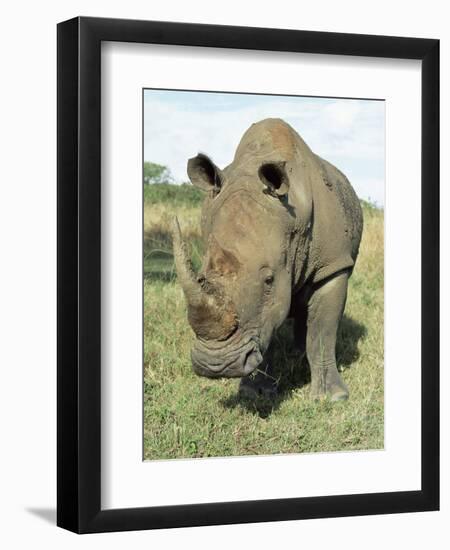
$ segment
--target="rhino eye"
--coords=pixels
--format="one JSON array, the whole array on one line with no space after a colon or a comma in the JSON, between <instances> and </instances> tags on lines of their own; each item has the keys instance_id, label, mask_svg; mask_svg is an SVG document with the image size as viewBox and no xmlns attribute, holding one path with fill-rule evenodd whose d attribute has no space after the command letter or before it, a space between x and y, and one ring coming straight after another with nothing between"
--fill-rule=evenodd
<instances>
[{"instance_id":1,"label":"rhino eye","mask_svg":"<svg viewBox=\"0 0 450 550\"><path fill-rule=\"evenodd\" d=\"M269 275L265 277L265 283L267 286L271 286L273 283L274 279L273 275Z\"/></svg>"}]
</instances>

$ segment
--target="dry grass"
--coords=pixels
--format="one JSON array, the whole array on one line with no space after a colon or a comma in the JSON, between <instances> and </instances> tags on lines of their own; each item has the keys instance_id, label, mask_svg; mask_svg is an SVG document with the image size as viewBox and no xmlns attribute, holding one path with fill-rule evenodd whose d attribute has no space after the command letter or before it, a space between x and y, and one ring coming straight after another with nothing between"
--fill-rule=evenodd
<instances>
[{"instance_id":1,"label":"dry grass","mask_svg":"<svg viewBox=\"0 0 450 550\"><path fill-rule=\"evenodd\" d=\"M350 401L333 404L326 400L316 402L309 399L309 375L307 365L300 363L293 347L290 324L286 323L276 337L275 362L281 374L279 398L272 402L252 402L241 400L237 394L238 380L210 380L198 377L191 370L189 352L193 334L187 322L184 298L173 271L170 238L168 228L175 211L198 259L201 255L198 224L200 208L191 204L179 205L174 209L169 203L145 205L144 358L144 454L146 459L219 456L369 449L382 449L384 435L383 398L383 212L369 206L364 207L365 228L358 263L351 280L345 316L340 331L337 349L338 365L350 390Z\"/></svg>"}]
</instances>

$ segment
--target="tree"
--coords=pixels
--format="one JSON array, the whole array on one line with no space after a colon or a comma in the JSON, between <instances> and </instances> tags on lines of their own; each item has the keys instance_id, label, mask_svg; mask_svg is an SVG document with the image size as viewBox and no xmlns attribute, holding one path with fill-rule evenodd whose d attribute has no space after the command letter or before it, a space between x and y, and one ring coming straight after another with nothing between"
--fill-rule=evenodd
<instances>
[{"instance_id":1,"label":"tree","mask_svg":"<svg viewBox=\"0 0 450 550\"><path fill-rule=\"evenodd\" d=\"M169 183L173 180L169 169L165 166L150 162L144 162L144 171L143 176L144 184Z\"/></svg>"}]
</instances>

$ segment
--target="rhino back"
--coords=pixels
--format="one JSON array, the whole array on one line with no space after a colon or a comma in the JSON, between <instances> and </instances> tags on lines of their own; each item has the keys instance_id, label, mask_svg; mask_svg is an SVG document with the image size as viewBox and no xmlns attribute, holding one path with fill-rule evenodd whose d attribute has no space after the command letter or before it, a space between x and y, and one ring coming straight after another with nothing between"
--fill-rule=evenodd
<instances>
[{"instance_id":1,"label":"rhino back","mask_svg":"<svg viewBox=\"0 0 450 550\"><path fill-rule=\"evenodd\" d=\"M352 267L357 259L363 228L363 216L360 202L354 190L346 176L329 162L315 155L322 177L313 190L314 202L315 223L316 229L312 244L313 248L319 249L320 258L317 259L319 265L317 270L316 281L325 278L342 269Z\"/></svg>"},{"instance_id":2,"label":"rhino back","mask_svg":"<svg viewBox=\"0 0 450 550\"><path fill-rule=\"evenodd\" d=\"M332 164L316 155L322 168L325 183L335 193L343 213L346 231L350 239L352 259L356 262L363 229L363 216L360 201L346 176Z\"/></svg>"}]
</instances>

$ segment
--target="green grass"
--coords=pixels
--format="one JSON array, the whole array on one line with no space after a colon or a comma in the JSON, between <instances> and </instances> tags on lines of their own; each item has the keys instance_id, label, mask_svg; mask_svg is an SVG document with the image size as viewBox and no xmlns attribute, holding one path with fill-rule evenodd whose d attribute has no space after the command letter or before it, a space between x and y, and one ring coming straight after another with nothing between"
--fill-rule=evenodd
<instances>
[{"instance_id":1,"label":"green grass","mask_svg":"<svg viewBox=\"0 0 450 550\"><path fill-rule=\"evenodd\" d=\"M144 200L145 204L157 204L162 203L167 204L173 207L182 206L200 206L204 196L201 190L198 189L192 185L187 183L180 185L175 185L167 183L158 183L154 184L144 185Z\"/></svg>"},{"instance_id":2,"label":"green grass","mask_svg":"<svg viewBox=\"0 0 450 550\"><path fill-rule=\"evenodd\" d=\"M199 265L202 251L199 229L200 210L195 188L186 186L178 187L171 185L164 191L159 191L160 184L145 194L144 222L144 459L153 459L310 452L383 448L384 431L383 390L383 267L383 211L364 203L365 229L359 258L350 285L345 315L340 328L337 349L338 366L350 391L350 401L331 404L330 400L312 401L309 396L309 374L306 362L300 364L294 347L290 322L286 323L275 337L275 362L280 382L279 396L273 401L251 401L240 399L237 394L238 380L210 380L196 376L191 370L190 351L193 334L187 322L184 299L173 269L169 223L174 214L178 216L184 233L190 242L195 264Z\"/></svg>"}]
</instances>

